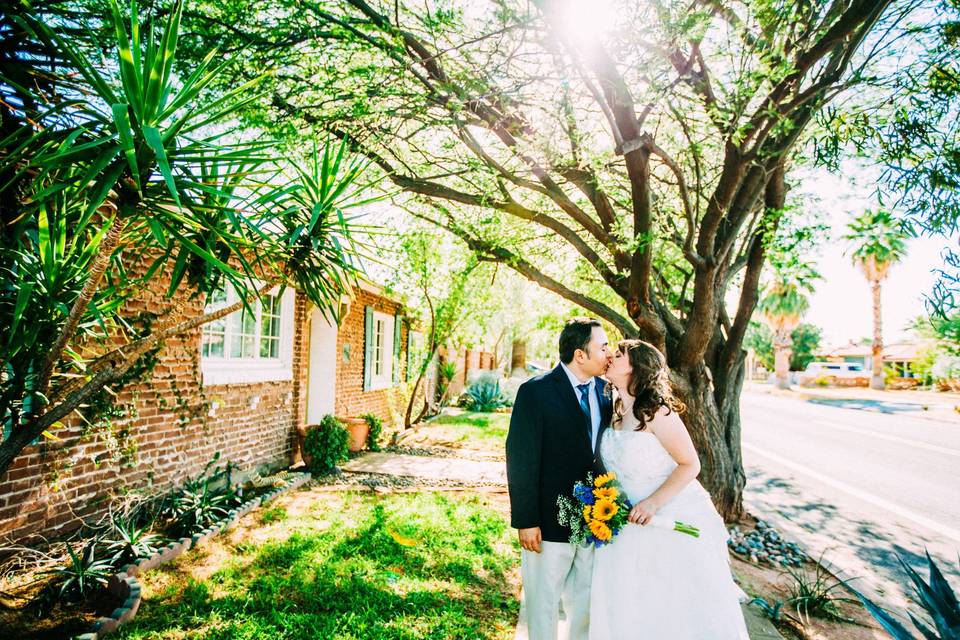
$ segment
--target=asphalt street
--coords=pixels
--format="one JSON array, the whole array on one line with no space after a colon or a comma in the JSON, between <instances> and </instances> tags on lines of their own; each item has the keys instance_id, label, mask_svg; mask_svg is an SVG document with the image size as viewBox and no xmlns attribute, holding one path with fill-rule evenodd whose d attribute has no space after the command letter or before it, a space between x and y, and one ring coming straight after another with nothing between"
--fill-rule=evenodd
<instances>
[{"instance_id":1,"label":"asphalt street","mask_svg":"<svg viewBox=\"0 0 960 640\"><path fill-rule=\"evenodd\" d=\"M843 570L842 577L896 611L908 606L908 579L897 559L897 553L926 578L924 548L928 550L959 594L960 582L960 421L929 420L910 412L889 414L804 401L745 391L741 400L743 453L747 476L745 499L750 510L768 514L781 523L785 533L803 543L811 554L823 557Z\"/></svg>"}]
</instances>

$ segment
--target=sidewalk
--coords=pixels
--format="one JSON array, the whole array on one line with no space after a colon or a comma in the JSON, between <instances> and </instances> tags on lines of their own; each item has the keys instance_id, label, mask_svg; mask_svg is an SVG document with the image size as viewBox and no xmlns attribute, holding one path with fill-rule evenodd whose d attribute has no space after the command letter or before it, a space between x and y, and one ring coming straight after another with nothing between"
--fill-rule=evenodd
<instances>
[{"instance_id":1,"label":"sidewalk","mask_svg":"<svg viewBox=\"0 0 960 640\"><path fill-rule=\"evenodd\" d=\"M349 461L340 468L347 473L372 473L414 478L430 481L456 481L468 484L487 485L493 484L506 486L505 464L499 461L482 461L448 457L440 458L380 452L382 453L369 453ZM783 640L783 637L770 621L764 617L758 609L744 604L742 607L751 640Z\"/></svg>"},{"instance_id":2,"label":"sidewalk","mask_svg":"<svg viewBox=\"0 0 960 640\"><path fill-rule=\"evenodd\" d=\"M746 382L743 389L744 393L758 393L844 408L891 414L901 414L923 419L960 423L960 394L948 392L920 391L916 390L876 390L859 387L842 388L793 386L790 390L777 389L774 385L756 382Z\"/></svg>"}]
</instances>

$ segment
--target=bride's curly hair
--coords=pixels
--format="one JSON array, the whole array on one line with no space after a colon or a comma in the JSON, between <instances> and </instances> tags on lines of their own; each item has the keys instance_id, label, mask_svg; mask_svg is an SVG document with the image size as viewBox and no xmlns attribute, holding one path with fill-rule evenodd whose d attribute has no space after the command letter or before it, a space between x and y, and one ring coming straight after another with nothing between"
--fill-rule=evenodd
<instances>
[{"instance_id":1,"label":"bride's curly hair","mask_svg":"<svg viewBox=\"0 0 960 640\"><path fill-rule=\"evenodd\" d=\"M640 431L645 429L648 422L652 420L661 407L666 407L670 411L681 413L685 411L685 405L674 396L669 380L669 370L664 355L650 343L636 339L630 339L619 342L617 349L622 354L628 357L632 369L627 387L628 393L634 397L633 412L639 423L635 430ZM615 409L617 419L622 418L624 410L621 400L617 398Z\"/></svg>"}]
</instances>

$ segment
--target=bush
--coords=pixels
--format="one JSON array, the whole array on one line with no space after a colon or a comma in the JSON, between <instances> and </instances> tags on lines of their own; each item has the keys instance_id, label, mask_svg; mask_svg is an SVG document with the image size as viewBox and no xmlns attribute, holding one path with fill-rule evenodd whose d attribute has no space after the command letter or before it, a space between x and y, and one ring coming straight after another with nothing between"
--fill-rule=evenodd
<instances>
[{"instance_id":1,"label":"bush","mask_svg":"<svg viewBox=\"0 0 960 640\"><path fill-rule=\"evenodd\" d=\"M341 422L332 415L325 415L319 425L315 425L308 428L304 443L304 449L311 458L310 468L314 473L325 474L331 472L337 464L348 459L348 453L349 433Z\"/></svg>"},{"instance_id":2,"label":"bush","mask_svg":"<svg viewBox=\"0 0 960 640\"><path fill-rule=\"evenodd\" d=\"M508 406L508 400L501 391L499 379L492 376L482 376L470 385L461 396L460 401L461 406L471 411L482 412L492 412L499 408Z\"/></svg>"},{"instance_id":3,"label":"bush","mask_svg":"<svg viewBox=\"0 0 960 640\"><path fill-rule=\"evenodd\" d=\"M366 421L369 428L367 439L367 448L373 452L377 452L381 450L378 440L382 432L383 422L381 418L372 413L366 413L360 417Z\"/></svg>"}]
</instances>

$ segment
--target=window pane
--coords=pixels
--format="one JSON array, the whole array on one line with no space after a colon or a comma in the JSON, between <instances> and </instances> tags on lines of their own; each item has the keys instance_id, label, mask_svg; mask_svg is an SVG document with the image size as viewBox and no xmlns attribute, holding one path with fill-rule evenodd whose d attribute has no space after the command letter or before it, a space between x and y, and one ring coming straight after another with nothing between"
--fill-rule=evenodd
<instances>
[{"instance_id":1,"label":"window pane","mask_svg":"<svg viewBox=\"0 0 960 640\"><path fill-rule=\"evenodd\" d=\"M279 338L268 338L261 338L260 347L260 358L279 358Z\"/></svg>"},{"instance_id":2,"label":"window pane","mask_svg":"<svg viewBox=\"0 0 960 640\"><path fill-rule=\"evenodd\" d=\"M224 335L221 333L210 333L204 335L202 339L202 356L207 357L223 357L224 341Z\"/></svg>"}]
</instances>

